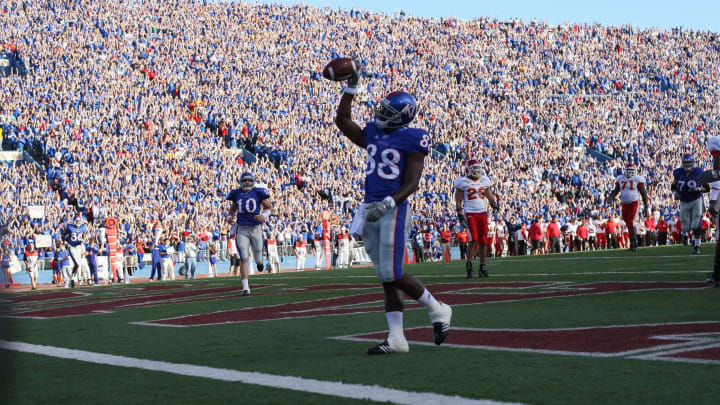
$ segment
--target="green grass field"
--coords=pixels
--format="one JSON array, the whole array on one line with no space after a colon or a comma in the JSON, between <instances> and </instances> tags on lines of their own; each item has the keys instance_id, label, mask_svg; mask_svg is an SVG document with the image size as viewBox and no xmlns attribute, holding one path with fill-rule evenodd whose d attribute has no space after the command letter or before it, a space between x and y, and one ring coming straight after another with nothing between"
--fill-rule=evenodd
<instances>
[{"instance_id":1,"label":"green grass field","mask_svg":"<svg viewBox=\"0 0 720 405\"><path fill-rule=\"evenodd\" d=\"M495 259L489 259L490 278L465 279L464 262L407 265L406 271L419 277L439 299L453 305L452 331L445 345L435 346L426 310L406 300L405 325L411 353L368 357L364 351L384 338L387 326L383 312L382 291L371 268L251 276L252 296L242 298L239 278L226 278L42 291L2 295L0 368L3 404L53 403L215 403L322 404L382 402L419 404L511 402L533 404L581 403L586 404L688 403L715 404L720 396L720 290L703 283L712 266L711 245L706 245L702 255L690 255L688 247L645 248L633 253L622 251Z\"/></svg>"}]
</instances>

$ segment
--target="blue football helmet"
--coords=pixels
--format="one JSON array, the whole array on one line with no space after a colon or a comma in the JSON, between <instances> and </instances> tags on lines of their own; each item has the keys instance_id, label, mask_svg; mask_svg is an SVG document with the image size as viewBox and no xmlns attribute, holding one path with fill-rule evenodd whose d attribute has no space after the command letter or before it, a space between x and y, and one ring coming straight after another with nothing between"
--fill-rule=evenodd
<instances>
[{"instance_id":1,"label":"blue football helmet","mask_svg":"<svg viewBox=\"0 0 720 405\"><path fill-rule=\"evenodd\" d=\"M692 154L684 154L682 157L682 166L685 171L689 173L695 166L695 162L694 155Z\"/></svg>"},{"instance_id":2,"label":"blue football helmet","mask_svg":"<svg viewBox=\"0 0 720 405\"><path fill-rule=\"evenodd\" d=\"M248 172L243 172L240 178L241 187L243 191L249 191L253 188L255 184L255 180L252 174Z\"/></svg>"},{"instance_id":3,"label":"blue football helmet","mask_svg":"<svg viewBox=\"0 0 720 405\"><path fill-rule=\"evenodd\" d=\"M412 122L416 115L418 110L417 103L412 95L403 91L397 91L387 94L380 102L380 104L375 111L375 125L382 129L396 129L407 125Z\"/></svg>"}]
</instances>

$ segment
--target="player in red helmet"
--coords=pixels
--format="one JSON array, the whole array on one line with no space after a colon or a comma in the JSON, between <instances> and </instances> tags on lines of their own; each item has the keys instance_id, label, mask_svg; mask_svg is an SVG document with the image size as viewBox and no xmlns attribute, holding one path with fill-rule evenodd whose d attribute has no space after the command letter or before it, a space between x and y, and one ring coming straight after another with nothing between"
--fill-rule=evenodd
<instances>
[{"instance_id":1,"label":"player in red helmet","mask_svg":"<svg viewBox=\"0 0 720 405\"><path fill-rule=\"evenodd\" d=\"M468 252L466 262L466 271L468 279L472 277L472 260L476 253L480 251L480 260L479 277L488 276L486 265L488 238L488 218L487 207L488 203L495 211L499 210L497 199L492 190L492 182L484 173L483 167L479 161L474 159L467 162L467 175L456 180L454 186L455 190L455 201L458 219L464 227L468 230L472 240L468 247Z\"/></svg>"},{"instance_id":2,"label":"player in red helmet","mask_svg":"<svg viewBox=\"0 0 720 405\"><path fill-rule=\"evenodd\" d=\"M638 210L638 200L640 195L642 197L644 206L645 216L649 216L650 211L650 207L645 185L645 180L643 176L638 175L634 164L626 165L623 173L619 174L616 178L615 187L609 195L608 202L612 202L619 192L621 203L621 217L627 226L630 238L630 251L634 251L637 249L636 230L634 224L634 220Z\"/></svg>"}]
</instances>

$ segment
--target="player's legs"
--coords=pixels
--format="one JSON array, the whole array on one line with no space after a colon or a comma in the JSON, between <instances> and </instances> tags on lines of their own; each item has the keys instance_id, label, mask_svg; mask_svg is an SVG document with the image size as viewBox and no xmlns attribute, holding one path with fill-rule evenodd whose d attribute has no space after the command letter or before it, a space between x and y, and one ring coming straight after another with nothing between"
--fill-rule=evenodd
<instances>
[{"instance_id":1,"label":"player's legs","mask_svg":"<svg viewBox=\"0 0 720 405\"><path fill-rule=\"evenodd\" d=\"M480 257L480 265L479 276L487 276L486 265L488 242L488 230L487 213L469 213L467 216L468 225L475 245L469 257L468 261L471 261L477 252ZM471 275L472 271L472 267L466 265L466 271L469 270Z\"/></svg>"},{"instance_id":2,"label":"player's legs","mask_svg":"<svg viewBox=\"0 0 720 405\"><path fill-rule=\"evenodd\" d=\"M75 251L79 260L77 272L78 274L78 281L84 282L89 279L89 269L86 258L85 253L86 249L84 244L81 244L75 247Z\"/></svg>"},{"instance_id":3,"label":"player's legs","mask_svg":"<svg viewBox=\"0 0 720 405\"><path fill-rule=\"evenodd\" d=\"M71 274L70 285L74 287L74 283L80 281L80 271L82 260L82 253L85 249L80 245L76 246L66 245L71 259L71 267L72 269Z\"/></svg>"},{"instance_id":4,"label":"player's legs","mask_svg":"<svg viewBox=\"0 0 720 405\"><path fill-rule=\"evenodd\" d=\"M262 229L260 225L255 225L257 226L249 227L249 237L250 243L252 250L252 254L259 272L262 272L264 269L262 252L263 250L263 246Z\"/></svg>"},{"instance_id":5,"label":"player's legs","mask_svg":"<svg viewBox=\"0 0 720 405\"><path fill-rule=\"evenodd\" d=\"M689 233L693 228L691 227L692 219L692 202L688 202L680 201L680 213L679 218L682 226L682 230L681 237L684 245L687 245L689 238Z\"/></svg>"},{"instance_id":6,"label":"player's legs","mask_svg":"<svg viewBox=\"0 0 720 405\"><path fill-rule=\"evenodd\" d=\"M627 225L630 242L630 249L634 251L637 247L636 235L636 231L634 225L634 220L637 213L638 205L638 200L628 204L623 203L621 213L622 218Z\"/></svg>"},{"instance_id":7,"label":"player's legs","mask_svg":"<svg viewBox=\"0 0 720 405\"><path fill-rule=\"evenodd\" d=\"M377 222L373 223L367 223L363 231L363 239L371 242L366 249L376 267L376 274L383 284L386 316L389 328L389 333L387 341L368 350L368 354L385 354L393 352L405 352L409 350L403 331L403 292L425 306L429 311L434 329L436 345L442 343L449 332L449 324L452 311L450 307L437 301L422 284L419 280L412 276L404 273L403 266L404 262L405 244L409 231L411 216L408 203L404 203L397 206Z\"/></svg>"},{"instance_id":8,"label":"player's legs","mask_svg":"<svg viewBox=\"0 0 720 405\"><path fill-rule=\"evenodd\" d=\"M683 229L687 229L693 233L693 253L700 253L700 246L703 233L702 226L702 219L703 207L702 198L699 198L691 202L686 203L686 207L688 219L688 228L685 228L686 223L682 223Z\"/></svg>"},{"instance_id":9,"label":"player's legs","mask_svg":"<svg viewBox=\"0 0 720 405\"><path fill-rule=\"evenodd\" d=\"M237 231L236 242L238 249L241 262L240 267L240 272L243 294L249 294L248 270L251 242L251 233L249 229L253 227L238 226Z\"/></svg>"}]
</instances>

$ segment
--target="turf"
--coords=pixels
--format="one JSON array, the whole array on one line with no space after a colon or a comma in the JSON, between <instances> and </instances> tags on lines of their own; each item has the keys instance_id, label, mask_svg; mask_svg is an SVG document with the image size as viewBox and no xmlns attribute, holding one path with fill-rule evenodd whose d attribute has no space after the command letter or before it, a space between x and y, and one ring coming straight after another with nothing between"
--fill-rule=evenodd
<instances>
[{"instance_id":1,"label":"turf","mask_svg":"<svg viewBox=\"0 0 720 405\"><path fill-rule=\"evenodd\" d=\"M720 390L713 381L720 372L720 361L711 360L705 364L682 361L645 360L625 355L597 356L513 351L490 347L453 347L453 332L446 346L411 344L410 354L373 357L363 354L372 341L341 340L336 338L385 331L387 327L382 310L382 293L371 268L254 276L251 280L253 295L240 298L238 278L165 282L169 289L142 290L155 284L74 289L88 295L43 301L10 302L32 294L3 295L5 316L0 323L3 339L147 359L367 385L472 398L540 404L573 403L596 404L619 403L716 403ZM453 327L477 329L546 329L720 321L717 305L720 291L701 284L713 261L710 255L690 255L686 246L642 249L635 253L621 251L495 259L489 259L490 278L465 279L464 262L407 265L406 271L419 277L440 299L457 300L470 296L489 301L454 304ZM288 390L135 369L120 368L0 350L0 377L4 383L3 398L8 403L142 403L155 400L170 403L358 403L362 401ZM176 328L143 325L136 323L198 314L202 320L219 311L245 309L254 315L291 303L313 302L307 310L321 309L340 298L363 296L365 300L332 308L359 312ZM46 319L16 318L29 309L72 308L79 303L97 305L125 297L136 298L135 306L112 308L112 312ZM551 296L564 289L576 290L600 282L614 285L623 282L681 284L689 288L670 287L566 296ZM426 310L406 302L405 329L422 328L418 333L429 340L432 335ZM146 307L139 304L173 292L196 292L191 303L165 296ZM707 333L706 337L720 347L720 333ZM56 294L55 289L34 294ZM536 283L520 288L516 283Z\"/></svg>"}]
</instances>

